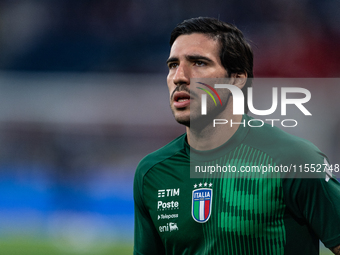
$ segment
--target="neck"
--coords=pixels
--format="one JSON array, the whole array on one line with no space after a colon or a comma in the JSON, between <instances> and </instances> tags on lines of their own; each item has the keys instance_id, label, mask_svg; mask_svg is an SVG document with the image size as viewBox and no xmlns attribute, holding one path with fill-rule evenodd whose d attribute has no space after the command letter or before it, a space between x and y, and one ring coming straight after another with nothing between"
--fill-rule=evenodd
<instances>
[{"instance_id":1,"label":"neck","mask_svg":"<svg viewBox=\"0 0 340 255\"><path fill-rule=\"evenodd\" d=\"M199 129L195 129L194 127L187 127L186 129L188 142L191 147L197 150L210 150L219 147L225 143L234 135L238 128L239 124L242 120L242 115L234 115L229 111L225 111L218 115L215 119L225 119L229 122L225 124L216 124L214 128L212 121L208 125L204 127ZM231 122L233 123L231 126Z\"/></svg>"}]
</instances>

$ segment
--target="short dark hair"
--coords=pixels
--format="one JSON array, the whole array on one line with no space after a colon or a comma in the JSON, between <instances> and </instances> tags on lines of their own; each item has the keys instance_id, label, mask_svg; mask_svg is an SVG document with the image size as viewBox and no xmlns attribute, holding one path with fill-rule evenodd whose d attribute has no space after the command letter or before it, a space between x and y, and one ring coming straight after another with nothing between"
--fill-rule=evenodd
<instances>
[{"instance_id":1,"label":"short dark hair","mask_svg":"<svg viewBox=\"0 0 340 255\"><path fill-rule=\"evenodd\" d=\"M213 39L217 39L221 45L220 54L220 59L221 63L226 70L229 76L233 73L246 73L249 78L242 90L247 99L247 89L247 88L251 86L253 76L253 52L249 44L244 37L243 34L235 25L221 21L217 19L208 17L199 17L185 20L174 28L171 34L170 47L180 35L186 35L194 33L202 33ZM247 100L245 102L245 112L248 112Z\"/></svg>"}]
</instances>

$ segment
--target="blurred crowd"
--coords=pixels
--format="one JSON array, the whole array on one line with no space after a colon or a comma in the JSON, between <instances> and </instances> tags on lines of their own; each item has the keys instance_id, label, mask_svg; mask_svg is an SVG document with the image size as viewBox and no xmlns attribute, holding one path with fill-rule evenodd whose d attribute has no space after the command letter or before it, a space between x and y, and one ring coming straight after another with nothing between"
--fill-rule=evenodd
<instances>
[{"instance_id":1,"label":"blurred crowd","mask_svg":"<svg viewBox=\"0 0 340 255\"><path fill-rule=\"evenodd\" d=\"M133 72L167 72L165 63L169 50L169 35L173 27L182 20L198 16L212 16L237 25L251 42L255 53L255 76L260 77L337 77L339 73L339 64L340 54L337 46L340 38L340 16L338 12L340 5L338 0L279 1L275 0L249 1L237 1L169 0L161 1L151 0L147 1L135 0L91 0L79 1L71 0L49 1L27 0L0 0L0 68L6 70L57 71Z\"/></svg>"}]
</instances>

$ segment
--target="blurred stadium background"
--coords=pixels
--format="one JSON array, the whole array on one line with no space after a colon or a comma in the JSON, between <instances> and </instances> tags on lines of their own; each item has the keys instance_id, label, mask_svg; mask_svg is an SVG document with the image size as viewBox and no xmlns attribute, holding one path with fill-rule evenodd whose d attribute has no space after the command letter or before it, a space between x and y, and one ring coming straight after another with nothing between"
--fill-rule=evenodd
<instances>
[{"instance_id":1,"label":"blurred stadium background","mask_svg":"<svg viewBox=\"0 0 340 255\"><path fill-rule=\"evenodd\" d=\"M0 0L0 254L112 254L123 255L132 253L133 231L133 209L132 186L134 171L140 159L148 153L162 146L183 132L184 128L176 124L168 107L168 95L165 78L167 73L165 62L169 53L169 34L175 25L185 19L198 16L212 16L237 25L251 41L255 56L255 77L317 77L311 88L317 100L311 107L315 121L301 123L301 127L294 130L295 134L313 141L319 148L329 155L332 162L339 163L340 121L338 80L325 78L337 78L340 74L339 26L340 20L340 4L339 0L279 1L274 0L256 1L230 1L174 0L170 1L106 0L66 1ZM322 86L325 80L330 81L328 86Z\"/></svg>"}]
</instances>

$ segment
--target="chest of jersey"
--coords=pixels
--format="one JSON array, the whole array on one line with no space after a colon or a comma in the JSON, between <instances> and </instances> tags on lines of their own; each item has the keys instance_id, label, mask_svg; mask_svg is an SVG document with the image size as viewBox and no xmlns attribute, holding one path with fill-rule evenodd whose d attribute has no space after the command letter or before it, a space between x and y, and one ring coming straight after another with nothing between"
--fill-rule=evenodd
<instances>
[{"instance_id":1,"label":"chest of jersey","mask_svg":"<svg viewBox=\"0 0 340 255\"><path fill-rule=\"evenodd\" d=\"M255 249L265 250L270 254L281 254L277 251L283 250L285 233L284 234L283 215L285 209L280 179L272 179L260 178L256 179L236 178L211 178L197 179L191 178L187 170L189 166L183 163L179 164L175 162L164 162L164 165L160 164L144 178L144 186L148 188L144 190L144 199L154 224L166 248L182 250L189 249L190 253L200 252L204 253L207 249L211 250L218 249L225 254L234 254L253 253ZM245 250L239 252L240 247ZM192 247L187 247L189 242ZM214 254L223 254L219 252Z\"/></svg>"}]
</instances>

